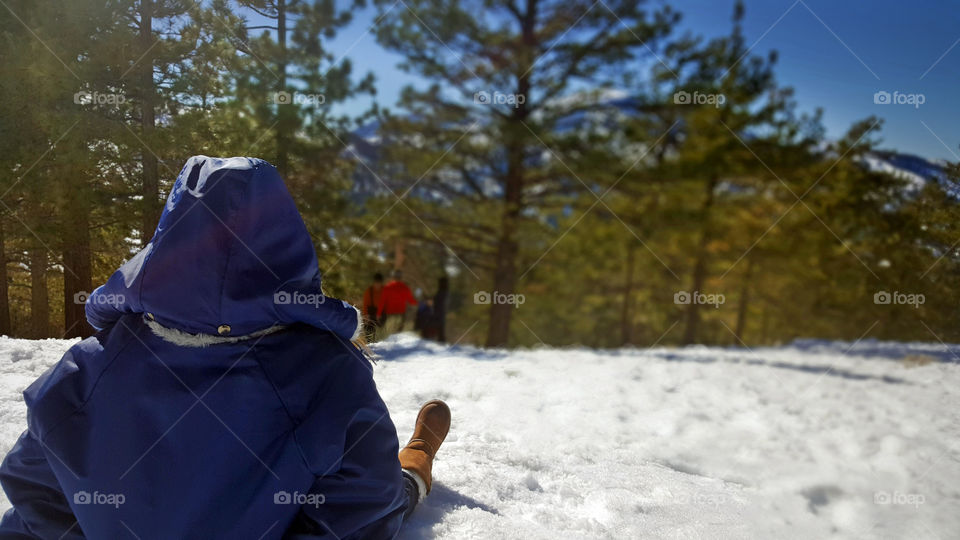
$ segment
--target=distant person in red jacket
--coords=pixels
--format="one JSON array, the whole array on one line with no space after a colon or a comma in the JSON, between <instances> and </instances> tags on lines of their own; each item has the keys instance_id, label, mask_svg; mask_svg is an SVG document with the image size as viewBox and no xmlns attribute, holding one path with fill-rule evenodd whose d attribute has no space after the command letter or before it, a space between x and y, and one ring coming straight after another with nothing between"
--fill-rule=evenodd
<instances>
[{"instance_id":1,"label":"distant person in red jacket","mask_svg":"<svg viewBox=\"0 0 960 540\"><path fill-rule=\"evenodd\" d=\"M402 280L402 274L400 270L394 270L391 276L392 280L383 286L378 314L384 332L384 336L403 331L406 319L406 312L409 305L416 306L417 302L411 290Z\"/></svg>"}]
</instances>

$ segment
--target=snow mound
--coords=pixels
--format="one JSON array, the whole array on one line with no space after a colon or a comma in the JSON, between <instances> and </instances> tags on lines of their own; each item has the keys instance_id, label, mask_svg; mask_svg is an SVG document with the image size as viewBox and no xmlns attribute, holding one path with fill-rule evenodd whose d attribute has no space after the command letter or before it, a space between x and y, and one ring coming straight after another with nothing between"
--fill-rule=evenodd
<instances>
[{"instance_id":1,"label":"snow mound","mask_svg":"<svg viewBox=\"0 0 960 540\"><path fill-rule=\"evenodd\" d=\"M405 443L420 404L434 397L448 401L453 412L453 427L435 463L434 489L405 526L400 538L525 538L950 538L960 532L960 468L957 348L934 344L799 342L784 347L748 349L706 347L608 350L572 349L493 350L443 346L402 334L374 346L381 359L374 370L378 386ZM20 392L74 342L0 339L0 450L7 451L25 425L25 410Z\"/></svg>"}]
</instances>

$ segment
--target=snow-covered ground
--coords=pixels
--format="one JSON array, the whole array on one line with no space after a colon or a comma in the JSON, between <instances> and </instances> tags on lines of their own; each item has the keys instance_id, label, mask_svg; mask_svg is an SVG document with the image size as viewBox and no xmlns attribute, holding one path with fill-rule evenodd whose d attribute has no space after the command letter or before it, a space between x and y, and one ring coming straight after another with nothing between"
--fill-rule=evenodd
<instances>
[{"instance_id":1,"label":"snow-covered ground","mask_svg":"<svg viewBox=\"0 0 960 540\"><path fill-rule=\"evenodd\" d=\"M753 349L702 348L598 351L588 349L487 351L466 347L447 348L403 334L375 347L383 360L376 366L376 380L405 442L420 403L435 396L447 400L455 416L452 430L436 461L434 489L404 529L401 538L524 538L878 538L943 539L960 537L960 350L929 344L799 342L789 347ZM25 411L20 392L73 342L0 339L0 452L8 450L24 426Z\"/></svg>"}]
</instances>

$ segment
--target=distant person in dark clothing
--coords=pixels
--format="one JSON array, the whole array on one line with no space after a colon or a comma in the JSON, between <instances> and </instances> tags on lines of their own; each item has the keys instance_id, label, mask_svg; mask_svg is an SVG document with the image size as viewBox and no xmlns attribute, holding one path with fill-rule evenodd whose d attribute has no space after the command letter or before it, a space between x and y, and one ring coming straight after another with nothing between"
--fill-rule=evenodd
<instances>
[{"instance_id":1,"label":"distant person in dark clothing","mask_svg":"<svg viewBox=\"0 0 960 540\"><path fill-rule=\"evenodd\" d=\"M385 337L394 333L403 331L405 324L408 305L416 306L418 304L411 290L402 280L402 272L397 269L392 272L392 280L383 287L381 304L378 309L378 314Z\"/></svg>"},{"instance_id":2,"label":"distant person in dark clothing","mask_svg":"<svg viewBox=\"0 0 960 540\"><path fill-rule=\"evenodd\" d=\"M443 276L438 279L438 289L433 299L433 311L436 329L436 340L441 343L446 343L445 328L445 319L449 286L449 277Z\"/></svg>"},{"instance_id":3,"label":"distant person in dark clothing","mask_svg":"<svg viewBox=\"0 0 960 540\"><path fill-rule=\"evenodd\" d=\"M420 336L424 339L433 340L437 338L437 327L435 315L435 311L432 299L425 299L419 306L417 310L414 329L419 332Z\"/></svg>"},{"instance_id":4,"label":"distant person in dark clothing","mask_svg":"<svg viewBox=\"0 0 960 540\"><path fill-rule=\"evenodd\" d=\"M368 341L372 341L375 335L376 330L379 325L379 311L382 304L383 282L383 275L377 271L373 278L373 282L366 290L363 297L363 313L365 321L364 328Z\"/></svg>"}]
</instances>

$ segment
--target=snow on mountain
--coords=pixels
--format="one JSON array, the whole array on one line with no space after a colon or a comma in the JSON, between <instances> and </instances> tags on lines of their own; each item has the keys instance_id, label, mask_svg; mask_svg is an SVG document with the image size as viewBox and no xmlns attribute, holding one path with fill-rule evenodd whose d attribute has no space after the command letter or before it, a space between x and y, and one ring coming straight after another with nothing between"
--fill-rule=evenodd
<instances>
[{"instance_id":1,"label":"snow on mountain","mask_svg":"<svg viewBox=\"0 0 960 540\"><path fill-rule=\"evenodd\" d=\"M922 176L909 170L900 168L895 166L891 162L873 154L868 154L861 160L867 169L873 172L880 172L889 174L906 181L910 190L919 190L928 182L928 178Z\"/></svg>"},{"instance_id":2,"label":"snow on mountain","mask_svg":"<svg viewBox=\"0 0 960 540\"><path fill-rule=\"evenodd\" d=\"M435 488L401 532L402 539L575 538L951 538L960 531L960 429L957 390L960 385L960 348L933 344L906 344L865 341L854 344L804 340L785 347L748 349L705 347L607 350L578 349L490 350L442 346L402 334L374 347L381 357L374 374L404 443L420 404L433 396L447 400L454 414L452 430L435 463ZM0 339L0 451L7 452L25 425L25 410L20 392L60 356L73 341ZM9 504L0 498L0 511Z\"/></svg>"},{"instance_id":3,"label":"snow on mountain","mask_svg":"<svg viewBox=\"0 0 960 540\"><path fill-rule=\"evenodd\" d=\"M934 182L939 184L956 198L959 198L956 186L951 183L947 176L946 162L931 160L918 156L888 151L876 151L865 154L861 160L862 164L870 171L890 174L907 182L907 189L911 192L919 191L928 183Z\"/></svg>"}]
</instances>

